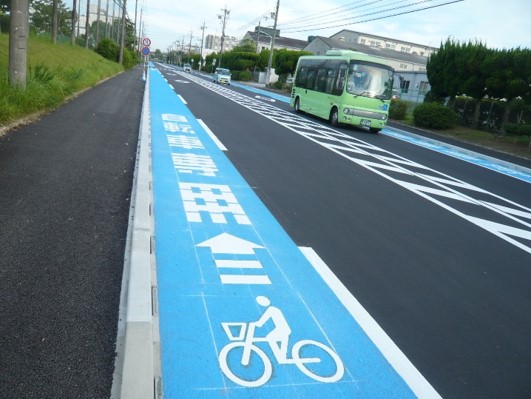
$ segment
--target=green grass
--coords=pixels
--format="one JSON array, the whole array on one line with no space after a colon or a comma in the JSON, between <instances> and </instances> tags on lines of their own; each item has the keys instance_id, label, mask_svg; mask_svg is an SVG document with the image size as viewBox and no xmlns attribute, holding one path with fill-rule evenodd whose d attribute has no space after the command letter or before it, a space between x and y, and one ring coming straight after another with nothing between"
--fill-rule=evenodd
<instances>
[{"instance_id":1,"label":"green grass","mask_svg":"<svg viewBox=\"0 0 531 399\"><path fill-rule=\"evenodd\" d=\"M70 96L82 90L93 86L104 79L123 71L123 67L119 64L105 59L91 50L68 44L54 44L49 40L32 36L28 42L27 79L26 89L11 87L8 80L9 55L9 35L0 33L0 127L5 126L29 115L50 110L60 105Z\"/></svg>"},{"instance_id":2,"label":"green grass","mask_svg":"<svg viewBox=\"0 0 531 399\"><path fill-rule=\"evenodd\" d=\"M478 146L513 155L531 160L531 137L525 136L503 135L485 131L477 130L465 127L458 126L454 128L442 130L436 130L421 128L429 131L433 134L451 138L463 142L473 144ZM408 113L405 120L397 121L392 121L414 127L415 125L412 116Z\"/></svg>"}]
</instances>

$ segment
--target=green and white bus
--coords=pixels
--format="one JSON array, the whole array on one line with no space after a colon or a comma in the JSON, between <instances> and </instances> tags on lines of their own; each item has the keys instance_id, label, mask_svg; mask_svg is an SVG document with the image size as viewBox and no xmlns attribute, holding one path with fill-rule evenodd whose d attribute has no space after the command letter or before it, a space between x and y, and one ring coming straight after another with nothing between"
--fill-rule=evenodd
<instances>
[{"instance_id":1,"label":"green and white bus","mask_svg":"<svg viewBox=\"0 0 531 399\"><path fill-rule=\"evenodd\" d=\"M381 59L360 52L341 50L328 50L325 56L301 56L298 61L291 97L290 104L298 112L303 111L328 120L333 127L340 123L370 128L371 132L376 133L386 126L392 93L394 70Z\"/></svg>"}]
</instances>

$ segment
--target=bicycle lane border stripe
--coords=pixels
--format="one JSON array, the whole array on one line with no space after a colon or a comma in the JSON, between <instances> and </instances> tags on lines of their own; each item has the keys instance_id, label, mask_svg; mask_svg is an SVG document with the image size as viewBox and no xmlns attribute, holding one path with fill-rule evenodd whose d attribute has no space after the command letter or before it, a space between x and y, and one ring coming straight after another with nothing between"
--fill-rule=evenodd
<instances>
[{"instance_id":1,"label":"bicycle lane border stripe","mask_svg":"<svg viewBox=\"0 0 531 399\"><path fill-rule=\"evenodd\" d=\"M292 365L277 364L269 347L257 344L273 362L273 376L264 386L253 389L253 395L266 398L357 397L416 397L414 393L371 341L319 275L194 117L157 70L150 69L150 82L154 206L163 386L165 398L237 398L249 396L247 390L221 373L217 355L230 341L222 322L245 323L258 320L264 311L256 301L260 295L269 298L273 306L279 309L291 327L290 348L298 341L310 339L322 343L339 355L346 369L343 377L336 383L319 383ZM324 358L320 365L330 374L336 364ZM252 368L243 379L256 379L261 372ZM232 358L227 360L231 368L235 368L238 363ZM436 394L425 380L421 384ZM265 335L272 326L266 325Z\"/></svg>"}]
</instances>

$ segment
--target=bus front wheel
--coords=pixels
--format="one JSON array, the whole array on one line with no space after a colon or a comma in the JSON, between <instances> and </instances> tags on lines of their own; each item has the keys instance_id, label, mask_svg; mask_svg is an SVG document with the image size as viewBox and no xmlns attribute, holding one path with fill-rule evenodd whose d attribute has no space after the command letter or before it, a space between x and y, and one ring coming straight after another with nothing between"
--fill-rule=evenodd
<instances>
[{"instance_id":1,"label":"bus front wheel","mask_svg":"<svg viewBox=\"0 0 531 399\"><path fill-rule=\"evenodd\" d=\"M298 96L295 101L294 108L296 112L300 112L300 101Z\"/></svg>"},{"instance_id":2,"label":"bus front wheel","mask_svg":"<svg viewBox=\"0 0 531 399\"><path fill-rule=\"evenodd\" d=\"M334 127L336 127L338 124L338 109L335 107L333 107L330 113L329 120L330 125Z\"/></svg>"},{"instance_id":3,"label":"bus front wheel","mask_svg":"<svg viewBox=\"0 0 531 399\"><path fill-rule=\"evenodd\" d=\"M369 129L371 133L377 134L381 129L377 128L371 128Z\"/></svg>"}]
</instances>

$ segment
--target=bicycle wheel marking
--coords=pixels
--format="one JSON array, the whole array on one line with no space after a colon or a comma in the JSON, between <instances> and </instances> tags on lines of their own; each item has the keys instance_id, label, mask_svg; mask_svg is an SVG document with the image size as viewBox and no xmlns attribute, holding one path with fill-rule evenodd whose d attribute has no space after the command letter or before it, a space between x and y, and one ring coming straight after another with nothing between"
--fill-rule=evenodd
<instances>
[{"instance_id":1,"label":"bicycle wheel marking","mask_svg":"<svg viewBox=\"0 0 531 399\"><path fill-rule=\"evenodd\" d=\"M245 398L245 389L253 389L253 396L258 398L337 397L416 397L415 393L393 368L339 301L218 147L157 71L150 71L153 183L158 291L164 398ZM245 333L237 329L243 325L247 325Z\"/></svg>"}]
</instances>

